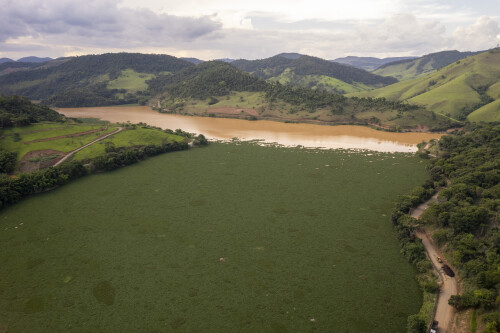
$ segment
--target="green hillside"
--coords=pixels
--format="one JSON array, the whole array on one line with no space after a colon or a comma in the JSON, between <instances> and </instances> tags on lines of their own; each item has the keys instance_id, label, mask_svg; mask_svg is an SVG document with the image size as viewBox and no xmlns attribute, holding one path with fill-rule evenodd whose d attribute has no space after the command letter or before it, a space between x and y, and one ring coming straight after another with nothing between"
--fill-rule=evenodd
<instances>
[{"instance_id":1,"label":"green hillside","mask_svg":"<svg viewBox=\"0 0 500 333\"><path fill-rule=\"evenodd\" d=\"M483 120L490 121L497 118L494 112L498 112L498 104L494 102L500 99L500 49L495 49L460 60L424 77L405 81L371 91L351 94L352 96L385 98L389 100L414 103L424 106L429 110L460 120L464 120L471 114L470 120L479 121Z\"/></svg>"},{"instance_id":2,"label":"green hillside","mask_svg":"<svg viewBox=\"0 0 500 333\"><path fill-rule=\"evenodd\" d=\"M2 71L5 75L0 75L0 93L23 95L36 100L43 100L48 104L64 107L77 106L93 106L132 103L136 103L147 100L149 96L145 93L148 87L146 81L161 74L175 73L183 69L194 65L187 61L166 55L155 55L132 53L117 53L115 54L90 55L51 61L34 67L10 68L8 63L2 64Z\"/></svg>"},{"instance_id":3,"label":"green hillside","mask_svg":"<svg viewBox=\"0 0 500 333\"><path fill-rule=\"evenodd\" d=\"M461 52L453 50L455 51L445 51L429 54L416 59L405 59L388 63L382 65L372 72L372 73L383 76L389 76L394 77L401 81L412 79L428 75L429 74L452 63L477 54L482 52Z\"/></svg>"},{"instance_id":4,"label":"green hillside","mask_svg":"<svg viewBox=\"0 0 500 333\"><path fill-rule=\"evenodd\" d=\"M205 116L244 118L252 120L265 119L294 122L309 122L329 124L362 124L390 130L425 128L432 130L441 130L458 124L444 116L439 116L418 106L381 99L363 98L349 98L322 90L284 85L278 82L269 82L248 73L241 71L229 64L217 61L210 61L188 68L174 75L161 75L149 81L150 93L156 97L149 103L161 112Z\"/></svg>"},{"instance_id":5,"label":"green hillside","mask_svg":"<svg viewBox=\"0 0 500 333\"><path fill-rule=\"evenodd\" d=\"M281 54L270 58L258 60L236 60L230 64L242 70L264 79L271 81L298 86L324 90L339 93L345 93L368 90L383 86L397 82L394 78L384 77L372 74L364 70L347 65L329 61L314 57L297 54L293 57Z\"/></svg>"}]
</instances>

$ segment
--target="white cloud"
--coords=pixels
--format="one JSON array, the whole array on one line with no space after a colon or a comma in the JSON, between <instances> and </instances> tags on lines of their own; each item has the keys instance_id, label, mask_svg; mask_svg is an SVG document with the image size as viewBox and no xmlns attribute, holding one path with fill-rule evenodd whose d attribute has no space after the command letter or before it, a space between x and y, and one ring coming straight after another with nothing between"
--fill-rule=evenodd
<instances>
[{"instance_id":1,"label":"white cloud","mask_svg":"<svg viewBox=\"0 0 500 333\"><path fill-rule=\"evenodd\" d=\"M433 0L375 0L354 0L340 4L335 2L324 3L318 0L284 1L255 0L251 2L227 0L200 0L166 1L146 0L137 1L91 0L85 2L65 0L0 0L0 48L2 56L17 57L28 55L30 51L39 56L54 56L123 51L161 53L207 59L224 57L253 59L267 57L282 52L298 52L330 59L347 55L380 56L420 55L445 49L476 50L485 49L496 45L500 32L497 18L483 16L466 24L462 22L458 28L449 29L446 20L459 10ZM437 14L448 10L450 14L442 21ZM419 10L428 14L424 17L413 14ZM398 7L407 11L395 13ZM249 9L262 8L258 13ZM196 8L194 13L188 8Z\"/></svg>"},{"instance_id":2,"label":"white cloud","mask_svg":"<svg viewBox=\"0 0 500 333\"><path fill-rule=\"evenodd\" d=\"M496 46L500 41L500 29L499 22L483 15L482 17L478 18L475 23L467 27L458 27L453 33L454 47L461 50L469 50L488 49Z\"/></svg>"}]
</instances>

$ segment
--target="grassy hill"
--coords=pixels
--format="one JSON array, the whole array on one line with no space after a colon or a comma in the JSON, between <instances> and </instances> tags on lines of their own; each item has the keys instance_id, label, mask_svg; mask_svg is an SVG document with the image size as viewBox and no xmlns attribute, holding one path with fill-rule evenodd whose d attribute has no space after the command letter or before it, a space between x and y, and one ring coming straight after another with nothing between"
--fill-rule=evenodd
<instances>
[{"instance_id":1,"label":"grassy hill","mask_svg":"<svg viewBox=\"0 0 500 333\"><path fill-rule=\"evenodd\" d=\"M473 55L483 52L461 52L453 50L454 51L445 51L429 54L416 59L404 59L397 61L387 63L382 65L372 72L375 74L394 77L401 81L421 77L429 74L452 63Z\"/></svg>"},{"instance_id":2,"label":"grassy hill","mask_svg":"<svg viewBox=\"0 0 500 333\"><path fill-rule=\"evenodd\" d=\"M91 55L51 61L40 65L36 64L24 65L5 63L0 66L0 93L24 95L34 100L43 100L49 104L60 106L87 106L108 105L140 102L149 99L145 92L148 87L146 81L160 74L171 74L193 65L190 62L166 55L153 55L126 53L119 53L115 54Z\"/></svg>"},{"instance_id":3,"label":"grassy hill","mask_svg":"<svg viewBox=\"0 0 500 333\"><path fill-rule=\"evenodd\" d=\"M351 96L384 98L394 101L405 101L421 105L434 112L460 120L469 119L473 121L490 121L498 119L500 92L500 49L495 49L457 61L426 76L411 80L404 81L379 89L367 92L351 94Z\"/></svg>"},{"instance_id":4,"label":"grassy hill","mask_svg":"<svg viewBox=\"0 0 500 333\"><path fill-rule=\"evenodd\" d=\"M345 93L368 90L397 82L394 78L383 77L372 74L364 70L350 66L314 57L297 54L281 54L270 58L258 60L237 60L231 63L235 67L259 77L270 81L323 90L340 93Z\"/></svg>"},{"instance_id":5,"label":"grassy hill","mask_svg":"<svg viewBox=\"0 0 500 333\"><path fill-rule=\"evenodd\" d=\"M446 117L434 114L421 107L381 99L351 98L321 90L283 85L278 82L270 82L239 70L230 64L216 61L210 61L185 69L174 75L161 75L149 82L151 94L157 96L150 103L161 112L191 115L234 117L252 119L267 119L294 122L309 122L329 124L363 124L393 130L421 127L434 130L448 128L457 124Z\"/></svg>"}]
</instances>

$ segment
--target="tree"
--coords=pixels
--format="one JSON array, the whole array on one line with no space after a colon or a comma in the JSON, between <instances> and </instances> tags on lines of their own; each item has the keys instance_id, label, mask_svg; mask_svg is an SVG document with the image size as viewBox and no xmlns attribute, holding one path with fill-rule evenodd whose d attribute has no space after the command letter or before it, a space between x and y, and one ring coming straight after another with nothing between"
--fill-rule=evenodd
<instances>
[{"instance_id":1,"label":"tree","mask_svg":"<svg viewBox=\"0 0 500 333\"><path fill-rule=\"evenodd\" d=\"M11 152L4 150L0 150L0 173L9 173L13 171L14 171L16 165L17 159L17 154L13 152Z\"/></svg>"},{"instance_id":2,"label":"tree","mask_svg":"<svg viewBox=\"0 0 500 333\"><path fill-rule=\"evenodd\" d=\"M407 332L410 333L425 333L426 331L426 325L425 320L424 320L417 314L408 317L407 322Z\"/></svg>"}]
</instances>

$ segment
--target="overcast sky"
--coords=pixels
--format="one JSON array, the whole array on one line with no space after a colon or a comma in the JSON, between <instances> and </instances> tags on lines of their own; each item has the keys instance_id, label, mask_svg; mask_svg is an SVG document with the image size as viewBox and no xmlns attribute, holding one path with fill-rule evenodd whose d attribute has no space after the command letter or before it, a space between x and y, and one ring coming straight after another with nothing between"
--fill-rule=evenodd
<instances>
[{"instance_id":1,"label":"overcast sky","mask_svg":"<svg viewBox=\"0 0 500 333\"><path fill-rule=\"evenodd\" d=\"M350 55L380 57L418 55L452 49L477 51L494 47L500 42L500 0L329 0L121 0L87 0L83 1L49 0L0 0L0 57L18 58L29 55L53 57L114 52L164 53L180 57L195 57L205 60L224 57L252 59L265 58L281 52L296 52L330 59Z\"/></svg>"}]
</instances>

